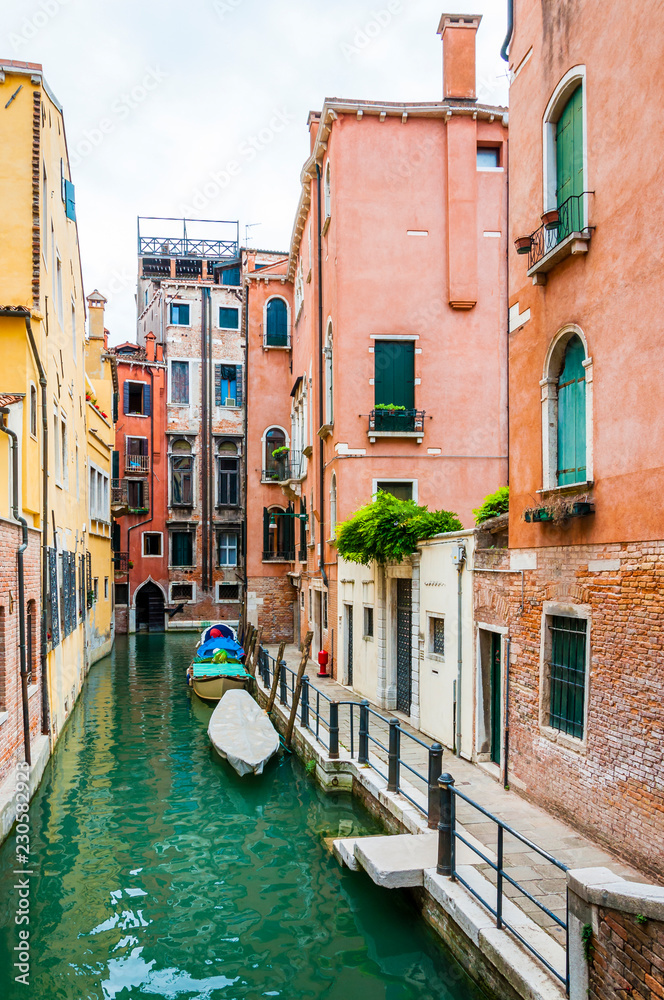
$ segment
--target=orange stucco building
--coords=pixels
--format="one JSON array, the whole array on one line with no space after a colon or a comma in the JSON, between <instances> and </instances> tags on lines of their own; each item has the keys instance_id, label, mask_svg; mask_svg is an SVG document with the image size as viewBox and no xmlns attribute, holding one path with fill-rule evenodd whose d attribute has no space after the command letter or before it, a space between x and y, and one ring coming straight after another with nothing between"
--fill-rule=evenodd
<instances>
[{"instance_id":1,"label":"orange stucco building","mask_svg":"<svg viewBox=\"0 0 664 1000\"><path fill-rule=\"evenodd\" d=\"M664 46L661 24L648 30L653 5L604 3L598 32L597 5L588 0L568 5L516 0L509 58L512 81L510 93L510 352L510 567L515 573L505 575L511 643L509 783L581 826L614 849L630 853L643 868L664 875L663 729L664 661L662 574L664 570L663 466L664 434L657 417L664 405L658 266L664 247L658 206L664 173L650 95L662 77ZM493 587L496 605L502 601L498 579Z\"/></svg>"},{"instance_id":2,"label":"orange stucco building","mask_svg":"<svg viewBox=\"0 0 664 1000\"><path fill-rule=\"evenodd\" d=\"M296 634L314 630L314 655L323 647L337 663L344 608L338 606L335 527L382 488L436 508L455 510L467 527L473 523L472 508L507 480L507 312L506 287L507 207L507 109L483 105L475 96L475 37L481 18L444 14L438 29L443 41L444 93L441 102L399 103L329 99L308 117L312 151L302 170L300 196L285 273L249 277L248 348L249 441L257 456L248 462L249 541L263 520L263 560L248 573L248 586L258 602L252 612L272 640L292 637L273 622L273 601L297 600ZM280 297L285 308L270 304Z\"/></svg>"}]
</instances>

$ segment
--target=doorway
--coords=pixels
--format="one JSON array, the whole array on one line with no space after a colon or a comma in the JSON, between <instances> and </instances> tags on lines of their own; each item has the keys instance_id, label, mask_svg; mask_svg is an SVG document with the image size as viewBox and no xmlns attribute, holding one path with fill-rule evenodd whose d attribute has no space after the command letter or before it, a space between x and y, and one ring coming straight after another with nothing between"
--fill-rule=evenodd
<instances>
[{"instance_id":1,"label":"doorway","mask_svg":"<svg viewBox=\"0 0 664 1000\"><path fill-rule=\"evenodd\" d=\"M152 582L147 582L139 588L135 596L136 618L136 631L164 631L164 600L163 593L159 587Z\"/></svg>"},{"instance_id":2,"label":"doorway","mask_svg":"<svg viewBox=\"0 0 664 1000\"><path fill-rule=\"evenodd\" d=\"M353 687L353 605L346 605L346 657L347 677L346 682L348 686Z\"/></svg>"},{"instance_id":3,"label":"doorway","mask_svg":"<svg viewBox=\"0 0 664 1000\"><path fill-rule=\"evenodd\" d=\"M501 755L501 707L502 703L501 692L501 637L499 633L491 632L490 666L490 758L493 763L500 765Z\"/></svg>"},{"instance_id":4,"label":"doorway","mask_svg":"<svg viewBox=\"0 0 664 1000\"><path fill-rule=\"evenodd\" d=\"M397 606L396 610L397 652L397 710L410 714L412 679L412 581L408 579L397 579Z\"/></svg>"}]
</instances>

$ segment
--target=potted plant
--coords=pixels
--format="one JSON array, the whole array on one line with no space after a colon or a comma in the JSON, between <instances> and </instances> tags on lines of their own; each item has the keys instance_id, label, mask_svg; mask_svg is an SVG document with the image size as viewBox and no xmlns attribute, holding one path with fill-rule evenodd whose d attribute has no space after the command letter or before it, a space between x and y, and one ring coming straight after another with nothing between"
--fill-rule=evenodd
<instances>
[{"instance_id":1,"label":"potted plant","mask_svg":"<svg viewBox=\"0 0 664 1000\"><path fill-rule=\"evenodd\" d=\"M286 457L285 456L289 453L290 449L288 446L281 446L274 449L271 453L272 457L277 459Z\"/></svg>"},{"instance_id":2,"label":"potted plant","mask_svg":"<svg viewBox=\"0 0 664 1000\"><path fill-rule=\"evenodd\" d=\"M544 212L541 216L541 220L546 230L555 230L560 226L559 212L557 208Z\"/></svg>"},{"instance_id":3,"label":"potted plant","mask_svg":"<svg viewBox=\"0 0 664 1000\"><path fill-rule=\"evenodd\" d=\"M517 254L523 255L530 252L532 243L532 237L530 235L526 236L518 237L514 242Z\"/></svg>"}]
</instances>

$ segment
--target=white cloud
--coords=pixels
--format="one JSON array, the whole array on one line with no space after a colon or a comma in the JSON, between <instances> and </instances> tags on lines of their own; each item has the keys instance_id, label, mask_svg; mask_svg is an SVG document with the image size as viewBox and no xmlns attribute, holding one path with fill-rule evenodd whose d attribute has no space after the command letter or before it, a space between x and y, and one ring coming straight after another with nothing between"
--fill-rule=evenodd
<instances>
[{"instance_id":1,"label":"white cloud","mask_svg":"<svg viewBox=\"0 0 664 1000\"><path fill-rule=\"evenodd\" d=\"M305 122L310 109L319 109L326 96L406 101L439 99L442 91L442 54L436 30L443 4L423 0L281 0L188 0L16 0L4 10L0 56L42 63L47 80L64 107L76 198L86 292L97 287L108 296L107 322L115 342L133 338L135 331L136 216L143 215L177 216L199 188L209 185L204 218L240 219L243 239L245 223L261 223L250 231L254 246L279 249L288 247L299 189L299 173L310 146ZM492 0L454 0L452 10L485 15L478 38L479 98L497 104L507 103L506 67L499 54L506 23L506 4ZM290 120L252 156L246 151L281 109ZM221 176L232 161L242 168L215 192L209 179Z\"/></svg>"}]
</instances>

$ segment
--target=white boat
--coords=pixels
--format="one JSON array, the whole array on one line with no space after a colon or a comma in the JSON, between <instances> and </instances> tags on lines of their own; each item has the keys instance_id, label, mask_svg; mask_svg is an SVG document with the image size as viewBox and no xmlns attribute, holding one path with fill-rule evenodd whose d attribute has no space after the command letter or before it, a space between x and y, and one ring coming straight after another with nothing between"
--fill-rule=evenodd
<instances>
[{"instance_id":1,"label":"white boat","mask_svg":"<svg viewBox=\"0 0 664 1000\"><path fill-rule=\"evenodd\" d=\"M226 759L241 777L248 773L261 774L266 763L279 750L279 736L267 715L248 692L244 690L235 689L226 691L213 712L209 722L208 731L212 744L219 755Z\"/></svg>"}]
</instances>

